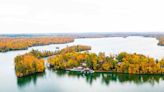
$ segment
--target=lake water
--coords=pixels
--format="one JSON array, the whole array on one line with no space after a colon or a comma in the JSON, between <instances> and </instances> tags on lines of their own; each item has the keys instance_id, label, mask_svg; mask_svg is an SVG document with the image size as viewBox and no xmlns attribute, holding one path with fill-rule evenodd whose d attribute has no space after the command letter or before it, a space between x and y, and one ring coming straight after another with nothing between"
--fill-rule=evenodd
<instances>
[{"instance_id":1,"label":"lake water","mask_svg":"<svg viewBox=\"0 0 164 92\"><path fill-rule=\"evenodd\" d=\"M164 57L164 47L159 46L157 45L158 41L154 38L136 37L130 37L124 38L118 37L114 37L112 38L94 38L76 39L75 42L66 44L60 44L44 46L40 46L32 47L27 50L13 51L4 53L0 53L0 92L105 92L109 91L114 92L146 92L144 91L153 92L164 92L164 76L154 75L138 75L118 74L102 73L98 73L87 75L77 73L73 72L58 71L54 71L50 69L46 69L45 73L38 74L22 78L17 79L15 75L14 64L14 57L20 54L24 54L32 49L45 50L55 50L56 47L60 47L60 50L68 45L74 45L81 44L93 46L91 52L104 52L107 54L116 54L120 52L125 51L130 53L134 53L134 52L142 54L159 59Z\"/></svg>"}]
</instances>

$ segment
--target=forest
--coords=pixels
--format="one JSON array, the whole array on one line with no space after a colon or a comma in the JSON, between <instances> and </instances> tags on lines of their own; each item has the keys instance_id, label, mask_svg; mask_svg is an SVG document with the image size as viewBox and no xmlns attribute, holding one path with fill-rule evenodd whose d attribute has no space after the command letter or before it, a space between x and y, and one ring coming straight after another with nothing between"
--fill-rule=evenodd
<instances>
[{"instance_id":1,"label":"forest","mask_svg":"<svg viewBox=\"0 0 164 92\"><path fill-rule=\"evenodd\" d=\"M50 57L48 60L49 63L53 69L64 70L66 69L80 66L82 63L86 63L87 67L97 72L116 72L121 73L138 74L164 74L164 59L158 60L156 60L150 57L145 56L141 54L137 54L135 53L131 54L124 52L119 53L119 54L114 56L112 55L106 56L105 53L100 52L98 55L96 53L84 52L68 52L70 53L59 54L53 57Z\"/></svg>"},{"instance_id":2,"label":"forest","mask_svg":"<svg viewBox=\"0 0 164 92\"><path fill-rule=\"evenodd\" d=\"M55 55L59 53L58 51L44 51L34 50L35 49L31 50L28 54L30 54L38 58L43 58Z\"/></svg>"},{"instance_id":3,"label":"forest","mask_svg":"<svg viewBox=\"0 0 164 92\"><path fill-rule=\"evenodd\" d=\"M19 55L15 57L15 69L16 75L17 77L21 77L29 75L40 72L44 72L45 68L44 61L42 58L53 56L55 56L59 54L63 54L71 52L75 52L84 51L90 50L91 48L90 46L82 45L75 45L73 46L67 46L67 47L62 49L58 51L47 51L31 50L30 52L26 53L23 55Z\"/></svg>"},{"instance_id":4,"label":"forest","mask_svg":"<svg viewBox=\"0 0 164 92\"><path fill-rule=\"evenodd\" d=\"M44 64L44 60L43 59L39 59L31 54L24 54L26 55L22 55L15 57L15 69L16 75L17 77L21 77L29 75L36 73L39 73L44 72L45 68Z\"/></svg>"},{"instance_id":5,"label":"forest","mask_svg":"<svg viewBox=\"0 0 164 92\"><path fill-rule=\"evenodd\" d=\"M27 47L38 46L43 45L56 44L60 44L72 42L74 41L74 39L70 37L45 37L31 38L23 37L15 38L11 38L7 37L9 38L0 38L0 52L5 52L15 50L23 50L29 48Z\"/></svg>"},{"instance_id":6,"label":"forest","mask_svg":"<svg viewBox=\"0 0 164 92\"><path fill-rule=\"evenodd\" d=\"M91 46L83 45L74 45L72 46L68 46L62 49L61 49L59 53L62 54L72 52L78 52L91 50Z\"/></svg>"}]
</instances>

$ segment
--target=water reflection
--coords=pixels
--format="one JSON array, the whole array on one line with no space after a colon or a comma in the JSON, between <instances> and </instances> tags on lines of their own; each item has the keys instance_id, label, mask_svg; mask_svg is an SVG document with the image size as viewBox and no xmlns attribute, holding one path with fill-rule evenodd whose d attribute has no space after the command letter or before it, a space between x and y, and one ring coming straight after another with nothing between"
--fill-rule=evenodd
<instances>
[{"instance_id":1,"label":"water reflection","mask_svg":"<svg viewBox=\"0 0 164 92\"><path fill-rule=\"evenodd\" d=\"M161 83L159 82L163 82L164 78L164 76L160 75L132 75L126 74L108 73L99 73L87 74L83 74L79 72L61 71L55 71L51 69L47 69L46 73L35 74L35 75L25 77L21 78L17 78L17 86L22 89L22 88L26 88L29 89L29 85L34 86L39 86L38 84L42 83L43 79L46 78L44 84L46 84L48 88L49 86L52 90L56 90L58 88L51 88L53 84L54 85L62 84L64 79L68 80L64 82L69 82L73 79L75 79L75 81L79 81L80 82L81 80L85 80L86 83L92 86L98 82L100 82L102 86L104 85L108 87L108 86L110 87L114 83L123 84L127 84L131 83L137 85L144 85L151 84L149 85L154 86L156 85ZM48 76L50 77L45 77ZM48 80L46 79L49 78ZM58 87L57 85L56 87ZM53 81L54 80L56 81ZM42 90L42 87L41 88ZM44 90L44 87L43 88Z\"/></svg>"},{"instance_id":2,"label":"water reflection","mask_svg":"<svg viewBox=\"0 0 164 92\"><path fill-rule=\"evenodd\" d=\"M126 74L110 73L99 73L87 74L83 74L78 72L62 71L56 71L56 74L61 77L67 77L65 76L71 77L84 78L88 84L89 83L90 85L94 84L92 83L98 79L99 79L103 82L101 83L104 84L108 86L110 83L111 82L127 83L130 82L128 83L133 83L137 85L141 85L147 83L152 85L152 86L156 84L154 83L158 83L162 80L164 80L164 76L160 75L134 75Z\"/></svg>"},{"instance_id":3,"label":"water reflection","mask_svg":"<svg viewBox=\"0 0 164 92\"><path fill-rule=\"evenodd\" d=\"M29 84L34 83L32 84L36 85L38 78L43 78L45 76L45 72L43 73L33 74L33 75L20 78L17 78L17 84L20 88L24 87Z\"/></svg>"}]
</instances>

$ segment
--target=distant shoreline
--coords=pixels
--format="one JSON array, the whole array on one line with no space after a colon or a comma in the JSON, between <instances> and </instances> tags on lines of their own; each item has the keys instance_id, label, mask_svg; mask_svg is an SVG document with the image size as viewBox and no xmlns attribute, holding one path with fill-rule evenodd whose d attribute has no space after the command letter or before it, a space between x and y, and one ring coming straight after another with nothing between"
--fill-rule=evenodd
<instances>
[{"instance_id":1,"label":"distant shoreline","mask_svg":"<svg viewBox=\"0 0 164 92\"><path fill-rule=\"evenodd\" d=\"M18 38L23 39L27 39L40 38L44 39L45 38L54 38L52 37L59 38L57 37L62 38L72 38L72 41L64 42L60 43L56 43L42 44L36 44L29 46L21 48L8 48L0 46L0 52L16 51L19 50L26 50L30 47L37 46L43 46L53 44L62 44L74 42L75 39L79 39L92 38L100 38L117 37L121 37L125 38L130 36L134 36L149 37L155 38L159 41L157 45L160 46L164 46L164 33L162 32L149 32L145 33L133 32L135 33L131 32L120 33L122 32L118 33L120 32L116 33L65 33L61 34L63 33L45 34L0 34L0 42L2 38L3 39L15 39L13 38L20 39ZM15 44L17 44L16 42Z\"/></svg>"},{"instance_id":2,"label":"distant shoreline","mask_svg":"<svg viewBox=\"0 0 164 92\"><path fill-rule=\"evenodd\" d=\"M36 37L34 38L0 38L0 52L5 52L19 50L25 50L29 48L30 47L37 46L41 46L53 44L63 44L67 43L74 42L74 38L68 37L45 37L41 38L43 37L38 38L40 37Z\"/></svg>"}]
</instances>

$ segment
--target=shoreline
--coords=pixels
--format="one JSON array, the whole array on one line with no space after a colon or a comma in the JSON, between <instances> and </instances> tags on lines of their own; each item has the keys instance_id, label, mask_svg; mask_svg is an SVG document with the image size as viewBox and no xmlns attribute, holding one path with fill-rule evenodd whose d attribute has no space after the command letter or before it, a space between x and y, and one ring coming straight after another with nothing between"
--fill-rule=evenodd
<instances>
[{"instance_id":1,"label":"shoreline","mask_svg":"<svg viewBox=\"0 0 164 92\"><path fill-rule=\"evenodd\" d=\"M72 42L60 43L56 43L46 44L36 45L30 46L26 48L18 49L12 49L1 51L0 52L1 53L5 53L13 51L19 51L24 50L28 50L29 48L41 46L45 46L48 45L46 46L50 45L61 44L66 44L74 42L75 41L70 41Z\"/></svg>"},{"instance_id":2,"label":"shoreline","mask_svg":"<svg viewBox=\"0 0 164 92\"><path fill-rule=\"evenodd\" d=\"M125 73L119 72L115 72L101 71L96 70L98 71L94 71L94 73L83 73L80 71L73 71L65 69L66 70L53 70L56 71L64 71L73 72L77 72L83 74L91 74L98 73L102 73L115 74L122 74L135 75L159 75L163 76L164 74L139 74Z\"/></svg>"},{"instance_id":3,"label":"shoreline","mask_svg":"<svg viewBox=\"0 0 164 92\"><path fill-rule=\"evenodd\" d=\"M26 50L27 50L32 47L43 46L49 45L62 44L72 43L73 42L77 39L81 39L94 38L92 39L97 38L107 38L120 37L124 38L129 37L135 37L133 36L110 36L112 37L108 36L103 36L105 37L85 37L73 38L73 40L69 42L61 43L57 43L43 44L37 44L39 45L35 44L34 45L23 48L17 49L12 49L10 48L6 50L5 49L0 51L0 53L4 53L12 51ZM160 41L159 37L147 36L138 36L141 37L150 38L154 38L158 40L158 41L157 45L160 46L164 46L164 44L161 44ZM137 36L137 35L136 34L136 36Z\"/></svg>"}]
</instances>

